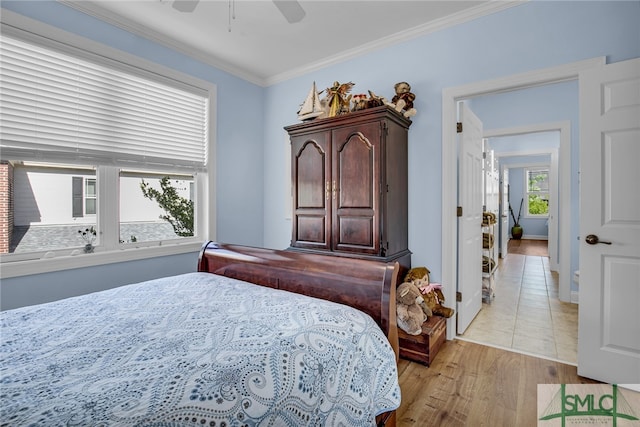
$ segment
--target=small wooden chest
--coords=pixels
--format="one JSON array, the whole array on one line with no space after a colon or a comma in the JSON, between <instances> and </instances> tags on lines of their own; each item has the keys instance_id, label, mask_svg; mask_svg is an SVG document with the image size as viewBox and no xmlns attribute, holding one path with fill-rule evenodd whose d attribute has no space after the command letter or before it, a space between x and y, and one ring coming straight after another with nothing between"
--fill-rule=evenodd
<instances>
[{"instance_id":1,"label":"small wooden chest","mask_svg":"<svg viewBox=\"0 0 640 427\"><path fill-rule=\"evenodd\" d=\"M419 335L412 335L408 334L402 330L398 328L399 342L399 351L400 357L406 359L422 363L429 366L446 340L446 318L439 316L431 316L422 326L422 333Z\"/></svg>"}]
</instances>

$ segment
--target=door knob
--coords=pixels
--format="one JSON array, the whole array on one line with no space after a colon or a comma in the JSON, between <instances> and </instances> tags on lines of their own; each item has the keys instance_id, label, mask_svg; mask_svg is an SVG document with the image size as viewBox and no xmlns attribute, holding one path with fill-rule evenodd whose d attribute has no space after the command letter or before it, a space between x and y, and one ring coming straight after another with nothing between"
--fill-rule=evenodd
<instances>
[{"instance_id":1,"label":"door knob","mask_svg":"<svg viewBox=\"0 0 640 427\"><path fill-rule=\"evenodd\" d=\"M600 241L597 235L589 234L591 235L587 235L585 239L586 243L592 245L599 244L597 243L610 245L613 243L606 241Z\"/></svg>"}]
</instances>

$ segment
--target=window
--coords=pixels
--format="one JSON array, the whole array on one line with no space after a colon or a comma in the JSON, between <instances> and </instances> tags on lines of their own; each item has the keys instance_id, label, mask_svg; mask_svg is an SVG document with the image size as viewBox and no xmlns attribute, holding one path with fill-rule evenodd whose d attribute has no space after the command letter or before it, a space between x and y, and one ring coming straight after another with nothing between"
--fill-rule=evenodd
<instances>
[{"instance_id":1,"label":"window","mask_svg":"<svg viewBox=\"0 0 640 427\"><path fill-rule=\"evenodd\" d=\"M74 48L24 33L19 30L3 27L0 43L0 70L2 103L0 107L0 165L11 170L1 176L13 190L4 196L11 212L0 212L0 223L11 225L9 235L0 237L9 241L0 260L7 265L12 261L76 255L83 244L79 231L94 225L98 232L96 253L129 249L160 247L164 242L201 244L207 231L206 212L208 208L209 161L211 101L215 88L210 84L160 67L152 72ZM157 197L144 193L141 185L143 181L160 194L168 191L183 209L177 211ZM163 179L170 184L162 188Z\"/></svg>"},{"instance_id":2,"label":"window","mask_svg":"<svg viewBox=\"0 0 640 427\"><path fill-rule=\"evenodd\" d=\"M526 191L527 197L525 198L526 204L525 216L534 217L548 217L549 211L549 167L537 167L535 168L525 168L525 173Z\"/></svg>"},{"instance_id":3,"label":"window","mask_svg":"<svg viewBox=\"0 0 640 427\"><path fill-rule=\"evenodd\" d=\"M86 215L96 215L96 203L97 199L96 192L96 180L92 178L86 178L75 176L72 179L72 218L80 218Z\"/></svg>"},{"instance_id":4,"label":"window","mask_svg":"<svg viewBox=\"0 0 640 427\"><path fill-rule=\"evenodd\" d=\"M97 200L96 191L96 179L85 179L85 191L84 195L85 205L84 203L85 209L85 215L96 215L96 198Z\"/></svg>"},{"instance_id":5,"label":"window","mask_svg":"<svg viewBox=\"0 0 640 427\"><path fill-rule=\"evenodd\" d=\"M120 196L119 227L120 243L127 243L145 242L158 240L163 241L190 237L195 234L193 218L194 214L193 202L194 198L191 190L195 177L191 175L181 175L152 172L120 170L120 185L119 192Z\"/></svg>"}]
</instances>

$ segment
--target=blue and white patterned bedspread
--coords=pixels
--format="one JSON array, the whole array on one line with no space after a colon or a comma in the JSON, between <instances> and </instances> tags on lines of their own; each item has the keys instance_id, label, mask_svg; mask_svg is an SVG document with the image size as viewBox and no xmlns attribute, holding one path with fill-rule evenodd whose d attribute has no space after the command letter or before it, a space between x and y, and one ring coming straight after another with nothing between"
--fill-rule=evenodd
<instances>
[{"instance_id":1,"label":"blue and white patterned bedspread","mask_svg":"<svg viewBox=\"0 0 640 427\"><path fill-rule=\"evenodd\" d=\"M190 273L131 285L102 292L0 313L2 343L0 357L0 424L12 426L251 426L372 426L375 415L399 407L400 395L394 353L381 330L368 315L346 306L282 291L278 291L207 273Z\"/></svg>"}]
</instances>

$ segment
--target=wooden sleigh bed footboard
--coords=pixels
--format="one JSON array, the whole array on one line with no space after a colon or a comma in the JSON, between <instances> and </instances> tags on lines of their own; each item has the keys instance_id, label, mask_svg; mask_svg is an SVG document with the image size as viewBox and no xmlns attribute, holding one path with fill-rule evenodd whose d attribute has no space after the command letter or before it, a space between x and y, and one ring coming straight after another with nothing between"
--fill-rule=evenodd
<instances>
[{"instance_id":1,"label":"wooden sleigh bed footboard","mask_svg":"<svg viewBox=\"0 0 640 427\"><path fill-rule=\"evenodd\" d=\"M398 359L398 338L396 320L395 295L399 266L395 261L389 263L327 255L323 255L282 250L276 250L238 245L210 242L203 244L198 261L198 271L211 273L241 280L259 285L293 292L350 306L366 313L374 319L388 338ZM395 425L395 411L380 414L376 419L377 425L390 427Z\"/></svg>"},{"instance_id":2,"label":"wooden sleigh bed footboard","mask_svg":"<svg viewBox=\"0 0 640 427\"><path fill-rule=\"evenodd\" d=\"M389 339L396 354L398 349L395 302L395 293L398 270L398 264L391 262L387 263L375 261L261 248L238 245L210 242L203 245L198 260L198 272L208 272L234 278L263 286L285 290L347 305L358 309L370 315L378 324Z\"/></svg>"}]
</instances>

